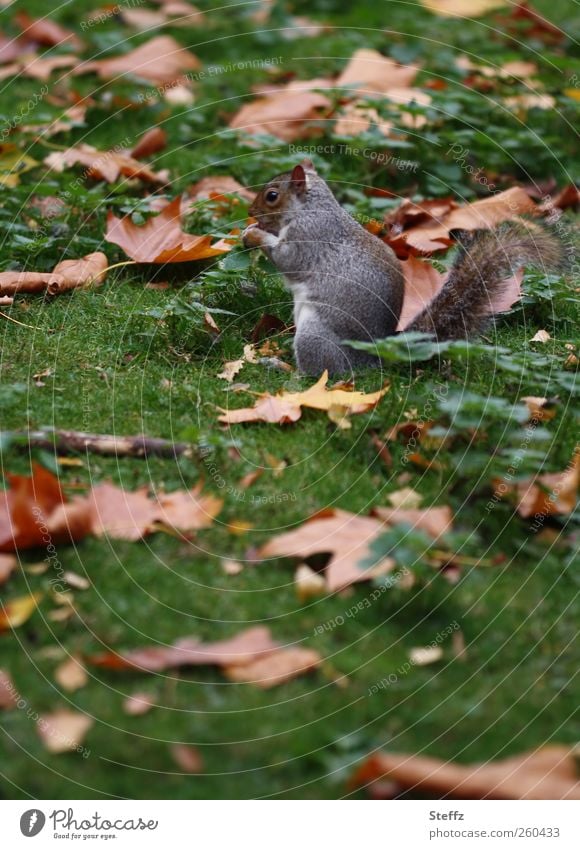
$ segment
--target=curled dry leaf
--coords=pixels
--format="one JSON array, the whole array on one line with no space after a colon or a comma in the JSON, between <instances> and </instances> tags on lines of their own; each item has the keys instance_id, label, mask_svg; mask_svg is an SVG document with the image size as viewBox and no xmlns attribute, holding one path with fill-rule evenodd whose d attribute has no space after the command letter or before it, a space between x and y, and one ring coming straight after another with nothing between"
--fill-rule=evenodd
<instances>
[{"instance_id":1,"label":"curled dry leaf","mask_svg":"<svg viewBox=\"0 0 580 849\"><path fill-rule=\"evenodd\" d=\"M404 301L397 329L401 330L411 322L413 318L420 313L442 288L446 276L437 270L431 263L419 259L410 255L407 260L401 263L404 274Z\"/></svg>"},{"instance_id":2,"label":"curled dry leaf","mask_svg":"<svg viewBox=\"0 0 580 849\"><path fill-rule=\"evenodd\" d=\"M317 382L302 392L291 392L283 391L274 396L268 393L263 394L253 407L234 410L221 410L219 421L226 424L261 421L272 423L285 424L297 421L302 416L302 407L326 411L338 407L343 408L351 414L368 412L374 408L390 387L386 386L376 392L367 394L343 389L327 389L328 375L326 370Z\"/></svg>"},{"instance_id":3,"label":"curled dry leaf","mask_svg":"<svg viewBox=\"0 0 580 849\"><path fill-rule=\"evenodd\" d=\"M131 541L139 540L154 530L157 524L162 524L182 532L187 532L209 527L220 510L223 502L211 495L202 495L200 486L190 490L181 490L170 493L159 494L156 498L149 498L145 487L133 492L126 491L110 483L104 483L94 487L88 497L93 531L96 535Z\"/></svg>"},{"instance_id":4,"label":"curled dry leaf","mask_svg":"<svg viewBox=\"0 0 580 849\"><path fill-rule=\"evenodd\" d=\"M157 36L144 44L125 54L117 57L83 62L75 69L75 75L95 71L101 79L116 79L129 75L137 77L157 85L165 85L178 80L188 72L198 70L201 66L199 59L189 51L185 49L171 36Z\"/></svg>"},{"instance_id":5,"label":"curled dry leaf","mask_svg":"<svg viewBox=\"0 0 580 849\"><path fill-rule=\"evenodd\" d=\"M223 239L219 246L211 246L212 239L210 235L196 236L185 233L181 228L181 198L177 197L156 216L149 218L143 226L134 224L130 215L119 219L110 211L107 220L106 240L121 247L130 258L138 262L160 264L198 260L220 255L231 248Z\"/></svg>"},{"instance_id":6,"label":"curled dry leaf","mask_svg":"<svg viewBox=\"0 0 580 849\"><path fill-rule=\"evenodd\" d=\"M77 750L81 746L88 731L93 724L93 719L85 714L65 709L61 709L49 714L45 714L39 718L37 726L39 735L46 749L53 754Z\"/></svg>"},{"instance_id":7,"label":"curled dry leaf","mask_svg":"<svg viewBox=\"0 0 580 849\"><path fill-rule=\"evenodd\" d=\"M155 173L146 165L123 150L100 151L90 145L82 143L63 151L54 151L47 156L44 161L49 168L60 173L67 167L81 164L84 168L86 176L98 180L103 180L109 183L115 182L122 176L128 179L140 179L147 183L162 184L167 182L167 172Z\"/></svg>"},{"instance_id":8,"label":"curled dry leaf","mask_svg":"<svg viewBox=\"0 0 580 849\"><path fill-rule=\"evenodd\" d=\"M361 786L385 777L391 778L402 787L444 798L477 799L580 799L580 785L577 774L575 751L573 747L561 745L547 745L536 750L506 759L466 766L452 762L411 754L400 754L381 752L371 755L357 770L352 781L353 786Z\"/></svg>"},{"instance_id":9,"label":"curled dry leaf","mask_svg":"<svg viewBox=\"0 0 580 849\"><path fill-rule=\"evenodd\" d=\"M53 271L49 273L35 272L22 272L10 271L0 273L0 295L12 296L18 293L35 293L46 292L50 295L56 295L72 289L90 285L99 285L104 281L108 264L107 256L100 252L95 252L76 260L65 260L56 265Z\"/></svg>"},{"instance_id":10,"label":"curled dry leaf","mask_svg":"<svg viewBox=\"0 0 580 849\"><path fill-rule=\"evenodd\" d=\"M68 692L73 692L85 686L88 681L88 676L86 670L78 656L72 655L59 665L55 671L55 679L60 686Z\"/></svg>"},{"instance_id":11,"label":"curled dry leaf","mask_svg":"<svg viewBox=\"0 0 580 849\"><path fill-rule=\"evenodd\" d=\"M410 510L408 509L417 509L420 505L422 500L422 496L410 487L405 487L388 495L388 500L394 508Z\"/></svg>"},{"instance_id":12,"label":"curled dry leaf","mask_svg":"<svg viewBox=\"0 0 580 849\"><path fill-rule=\"evenodd\" d=\"M529 341L532 342L537 342L544 343L548 342L551 338L550 334L544 329L539 329L535 334Z\"/></svg>"},{"instance_id":13,"label":"curled dry leaf","mask_svg":"<svg viewBox=\"0 0 580 849\"><path fill-rule=\"evenodd\" d=\"M423 509L409 508L405 506L390 508L384 507L375 507L371 513L389 525L408 524L415 529L420 529L435 539L451 530L453 518L450 506L431 507Z\"/></svg>"}]
</instances>

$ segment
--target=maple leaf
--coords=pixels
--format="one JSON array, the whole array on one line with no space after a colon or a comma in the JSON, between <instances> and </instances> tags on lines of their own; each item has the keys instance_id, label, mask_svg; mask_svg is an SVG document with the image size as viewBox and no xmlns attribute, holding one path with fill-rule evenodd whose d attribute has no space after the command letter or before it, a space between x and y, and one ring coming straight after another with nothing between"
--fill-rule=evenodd
<instances>
[{"instance_id":1,"label":"maple leaf","mask_svg":"<svg viewBox=\"0 0 580 849\"><path fill-rule=\"evenodd\" d=\"M368 580L386 574L395 568L395 561L389 556L373 564L371 556L371 545L377 537L391 525L406 524L423 530L435 539L451 527L452 517L451 508L444 506L423 509L413 509L376 507L370 516L363 516L339 509L329 509L321 511L296 528L275 537L258 549L257 555L260 559L282 557L306 559L315 555L328 554L329 558L325 568L325 575L328 592L335 592L355 583Z\"/></svg>"},{"instance_id":2,"label":"maple leaf","mask_svg":"<svg viewBox=\"0 0 580 849\"><path fill-rule=\"evenodd\" d=\"M388 390L388 386L370 394L338 388L334 389L327 389L328 373L326 370L316 383L302 392L289 392L284 390L275 396L264 392L253 407L234 410L222 410L218 421L229 424L258 421L282 424L294 422L300 419L303 407L326 411L330 411L337 408L344 408L351 414L363 413L373 409Z\"/></svg>"},{"instance_id":3,"label":"maple leaf","mask_svg":"<svg viewBox=\"0 0 580 849\"><path fill-rule=\"evenodd\" d=\"M134 224L130 215L119 219L110 211L108 215L107 222L106 240L121 247L128 256L137 262L159 264L182 262L209 258L227 252L231 246L222 241L211 246L212 239L211 235L199 236L187 234L181 228L181 198L177 197L156 216L149 218L143 226Z\"/></svg>"}]
</instances>

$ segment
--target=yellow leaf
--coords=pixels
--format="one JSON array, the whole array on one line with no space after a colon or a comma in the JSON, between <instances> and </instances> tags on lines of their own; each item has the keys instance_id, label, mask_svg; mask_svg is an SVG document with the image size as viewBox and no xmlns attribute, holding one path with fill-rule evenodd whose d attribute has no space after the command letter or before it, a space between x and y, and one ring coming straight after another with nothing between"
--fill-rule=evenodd
<instances>
[{"instance_id":1,"label":"yellow leaf","mask_svg":"<svg viewBox=\"0 0 580 849\"><path fill-rule=\"evenodd\" d=\"M12 144L0 145L0 184L12 188L18 185L20 181L19 178L21 174L37 166L39 163L28 155L24 154Z\"/></svg>"},{"instance_id":2,"label":"yellow leaf","mask_svg":"<svg viewBox=\"0 0 580 849\"><path fill-rule=\"evenodd\" d=\"M31 595L19 597L2 605L2 609L0 609L0 632L9 630L18 627L28 620L36 608L38 603L42 597L42 593L37 593Z\"/></svg>"},{"instance_id":3,"label":"yellow leaf","mask_svg":"<svg viewBox=\"0 0 580 849\"><path fill-rule=\"evenodd\" d=\"M422 4L431 11L439 15L449 17L460 17L473 18L487 14L488 12L507 6L506 0L421 0Z\"/></svg>"}]
</instances>

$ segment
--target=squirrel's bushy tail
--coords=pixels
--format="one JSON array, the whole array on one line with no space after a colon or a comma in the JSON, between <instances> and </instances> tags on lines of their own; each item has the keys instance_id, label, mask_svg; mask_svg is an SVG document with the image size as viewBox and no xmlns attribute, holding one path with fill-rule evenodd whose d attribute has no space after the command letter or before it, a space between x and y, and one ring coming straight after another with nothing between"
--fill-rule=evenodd
<instances>
[{"instance_id":1,"label":"squirrel's bushy tail","mask_svg":"<svg viewBox=\"0 0 580 849\"><path fill-rule=\"evenodd\" d=\"M548 272L553 272L562 266L564 252L559 238L553 234L544 226L527 221L506 222L493 230L478 230L468 234L461 233L459 251L444 286L427 307L405 327L404 331L420 331L434 334L440 340L467 338L482 331L490 320L493 304L505 289L507 279L519 266L532 265Z\"/></svg>"}]
</instances>

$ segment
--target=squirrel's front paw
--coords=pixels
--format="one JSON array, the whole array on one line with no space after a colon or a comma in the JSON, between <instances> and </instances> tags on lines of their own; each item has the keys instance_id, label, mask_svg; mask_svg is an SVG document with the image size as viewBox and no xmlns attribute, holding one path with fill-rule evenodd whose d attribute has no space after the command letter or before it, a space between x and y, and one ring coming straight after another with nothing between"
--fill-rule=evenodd
<instances>
[{"instance_id":1,"label":"squirrel's front paw","mask_svg":"<svg viewBox=\"0 0 580 849\"><path fill-rule=\"evenodd\" d=\"M249 248L261 247L263 243L263 238L266 232L261 231L258 224L255 223L248 226L241 234L241 239L244 247Z\"/></svg>"}]
</instances>

